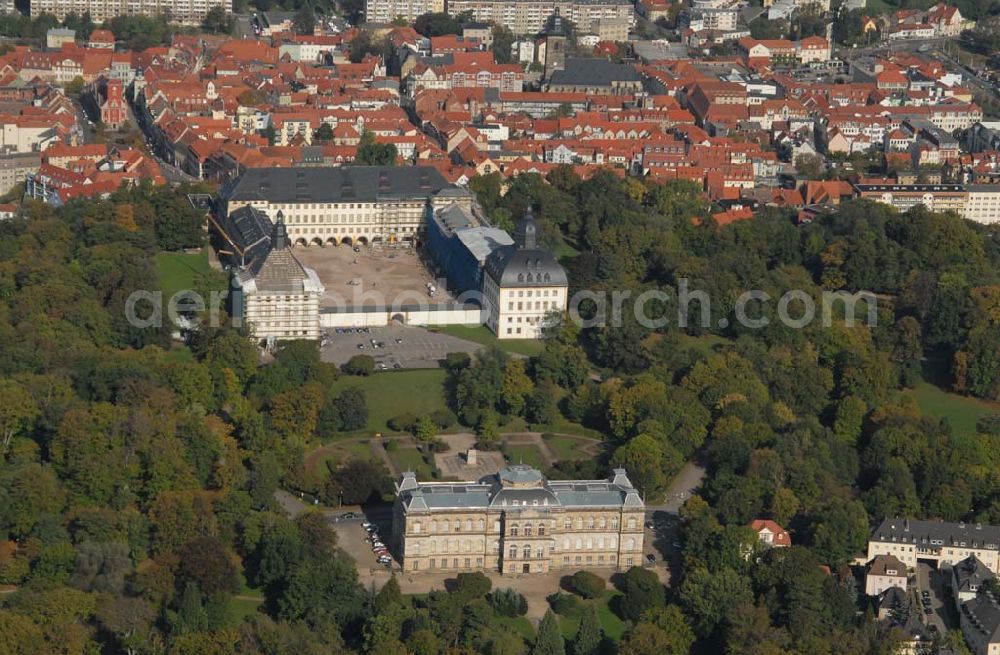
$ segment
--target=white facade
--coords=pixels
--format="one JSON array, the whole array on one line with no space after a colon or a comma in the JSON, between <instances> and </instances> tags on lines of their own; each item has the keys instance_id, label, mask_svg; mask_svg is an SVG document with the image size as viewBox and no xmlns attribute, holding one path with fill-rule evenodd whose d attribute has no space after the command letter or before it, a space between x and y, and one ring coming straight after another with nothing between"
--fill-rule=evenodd
<instances>
[{"instance_id":1,"label":"white facade","mask_svg":"<svg viewBox=\"0 0 1000 655\"><path fill-rule=\"evenodd\" d=\"M388 325L395 320L408 325L430 326L441 325L482 325L485 319L483 310L477 307L459 307L442 308L432 306L424 308L411 309L404 307L394 309L390 307L341 311L324 311L320 313L320 329L342 327L375 327Z\"/></svg>"},{"instance_id":2,"label":"white facade","mask_svg":"<svg viewBox=\"0 0 1000 655\"><path fill-rule=\"evenodd\" d=\"M500 339L541 339L547 316L553 312L564 313L567 307L568 287L562 286L540 287L536 286L514 287L501 287L487 274L484 278L484 296L488 313L487 324Z\"/></svg>"},{"instance_id":3,"label":"white facade","mask_svg":"<svg viewBox=\"0 0 1000 655\"><path fill-rule=\"evenodd\" d=\"M291 243L295 245L314 245L368 243L379 240L390 242L413 241L422 228L426 209L426 198L413 198L378 202L300 203L274 203L264 200L248 202L240 201L230 202L229 209L230 214L241 206L250 205L272 217L281 216L286 225ZM432 203L436 207L450 204L450 200Z\"/></svg>"},{"instance_id":4,"label":"white facade","mask_svg":"<svg viewBox=\"0 0 1000 655\"><path fill-rule=\"evenodd\" d=\"M0 154L28 153L41 151L59 141L59 136L55 128L50 125L34 125L22 126L15 123L4 123L0 132Z\"/></svg>"},{"instance_id":5,"label":"white facade","mask_svg":"<svg viewBox=\"0 0 1000 655\"><path fill-rule=\"evenodd\" d=\"M965 218L979 223L990 224L1000 222L1000 188L996 185L968 185L966 189L968 193L964 214Z\"/></svg>"},{"instance_id":6,"label":"white facade","mask_svg":"<svg viewBox=\"0 0 1000 655\"><path fill-rule=\"evenodd\" d=\"M885 520L875 531L869 540L866 561L870 561L878 555L893 555L909 568L916 568L918 559L935 563L939 566L951 566L973 555L977 556L994 574L1000 570L1000 528L975 524L950 524L928 521L914 521L899 518Z\"/></svg>"},{"instance_id":7,"label":"white facade","mask_svg":"<svg viewBox=\"0 0 1000 655\"><path fill-rule=\"evenodd\" d=\"M427 13L441 13L445 11L444 0L366 0L366 18L368 22L385 24L390 23L399 17L411 22L421 15Z\"/></svg>"},{"instance_id":8,"label":"white facade","mask_svg":"<svg viewBox=\"0 0 1000 655\"><path fill-rule=\"evenodd\" d=\"M322 285L316 279L314 284L306 285L302 292L290 294L280 293L259 293L253 288L244 287L245 299L245 309L244 318L248 323L252 336L258 339L273 338L278 340L291 339L320 339L319 312L319 297L323 290Z\"/></svg>"},{"instance_id":9,"label":"white facade","mask_svg":"<svg viewBox=\"0 0 1000 655\"><path fill-rule=\"evenodd\" d=\"M511 45L512 57L519 62L529 64L534 62L536 48L533 40L526 39L516 41Z\"/></svg>"},{"instance_id":10,"label":"white facade","mask_svg":"<svg viewBox=\"0 0 1000 655\"><path fill-rule=\"evenodd\" d=\"M509 27L516 35L533 35L542 31L548 18L558 11L559 15L573 22L579 32L598 32L600 20L617 19L624 19L630 28L635 25L635 13L632 3L619 0L544 0L537 2L527 2L523 0L449 0L447 8L448 14L455 16L470 11L473 19L480 22L493 22Z\"/></svg>"},{"instance_id":11,"label":"white facade","mask_svg":"<svg viewBox=\"0 0 1000 655\"><path fill-rule=\"evenodd\" d=\"M88 11L94 23L104 22L116 16L127 15L146 15L153 16L169 12L172 21L187 24L200 24L211 9L219 7L229 13L233 3L229 0L30 0L30 13L32 17L45 13L53 14L62 21L67 14L75 12L80 15Z\"/></svg>"}]
</instances>

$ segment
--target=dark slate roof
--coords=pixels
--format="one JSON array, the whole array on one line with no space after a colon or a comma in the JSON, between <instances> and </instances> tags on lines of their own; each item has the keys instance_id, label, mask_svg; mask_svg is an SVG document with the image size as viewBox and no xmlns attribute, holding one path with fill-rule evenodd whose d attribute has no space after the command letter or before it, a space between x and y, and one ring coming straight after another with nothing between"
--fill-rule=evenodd
<instances>
[{"instance_id":1,"label":"dark slate roof","mask_svg":"<svg viewBox=\"0 0 1000 655\"><path fill-rule=\"evenodd\" d=\"M620 507L643 508L643 501L623 470L618 468L606 480L558 481L547 481L538 470L525 465L512 465L495 475L487 476L477 482L431 483L418 482L413 472L405 472L396 486L397 495L407 511L426 511L435 509L502 508L506 511L516 511L520 508L555 507Z\"/></svg>"},{"instance_id":2,"label":"dark slate roof","mask_svg":"<svg viewBox=\"0 0 1000 655\"><path fill-rule=\"evenodd\" d=\"M486 258L485 271L501 287L559 286L568 286L568 279L565 271L552 254L545 250L536 247L537 225L529 210L525 217L519 222L514 236L515 244L498 248Z\"/></svg>"},{"instance_id":3,"label":"dark slate roof","mask_svg":"<svg viewBox=\"0 0 1000 655\"><path fill-rule=\"evenodd\" d=\"M288 242L284 224L280 221L275 225L270 242L272 246L266 256L257 259L239 273L239 279L246 289L252 280L252 287L257 292L298 294L311 290L322 291L322 286L314 272L304 267L293 254Z\"/></svg>"},{"instance_id":4,"label":"dark slate roof","mask_svg":"<svg viewBox=\"0 0 1000 655\"><path fill-rule=\"evenodd\" d=\"M610 86L615 82L630 82L641 81L640 75L633 66L626 64L620 64L601 58L571 58L566 60L565 69L556 71L551 75L550 84L557 85L598 86Z\"/></svg>"},{"instance_id":5,"label":"dark slate roof","mask_svg":"<svg viewBox=\"0 0 1000 655\"><path fill-rule=\"evenodd\" d=\"M975 598L962 604L961 610L968 620L969 624L982 634L985 640L991 643L997 643L1000 639L1000 604L990 593L980 592ZM963 627L967 624L963 623Z\"/></svg>"},{"instance_id":6,"label":"dark slate roof","mask_svg":"<svg viewBox=\"0 0 1000 655\"><path fill-rule=\"evenodd\" d=\"M986 580L993 579L994 575L986 565L977 556L973 555L954 565L953 570L953 586L955 591L960 592L975 592Z\"/></svg>"},{"instance_id":7,"label":"dark slate roof","mask_svg":"<svg viewBox=\"0 0 1000 655\"><path fill-rule=\"evenodd\" d=\"M370 202L384 198L419 198L432 196L451 186L437 169L430 167L348 166L344 167L255 168L249 169L220 194L227 200L258 200L282 203L309 202L346 202L355 201Z\"/></svg>"},{"instance_id":8,"label":"dark slate roof","mask_svg":"<svg viewBox=\"0 0 1000 655\"><path fill-rule=\"evenodd\" d=\"M273 224L267 215L249 206L245 206L227 215L214 216L212 220L221 238L225 241L232 253L232 263L237 266L250 265L255 261L264 257L270 248L271 238L274 228Z\"/></svg>"},{"instance_id":9,"label":"dark slate roof","mask_svg":"<svg viewBox=\"0 0 1000 655\"><path fill-rule=\"evenodd\" d=\"M887 518L876 528L871 537L872 541L888 543L903 543L920 544L926 546L942 546L974 548L988 550L1000 550L1000 527L979 524L951 523L936 521L927 521L897 518Z\"/></svg>"}]
</instances>

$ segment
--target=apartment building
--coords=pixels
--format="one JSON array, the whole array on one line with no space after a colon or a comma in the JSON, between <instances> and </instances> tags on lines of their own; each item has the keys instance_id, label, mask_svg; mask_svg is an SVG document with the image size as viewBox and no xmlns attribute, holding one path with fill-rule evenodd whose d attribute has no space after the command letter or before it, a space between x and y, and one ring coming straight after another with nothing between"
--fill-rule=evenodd
<instances>
[{"instance_id":1,"label":"apartment building","mask_svg":"<svg viewBox=\"0 0 1000 655\"><path fill-rule=\"evenodd\" d=\"M866 198L892 206L901 211L905 211L919 205L936 212L952 211L961 214L965 211L967 194L962 184L857 184L855 188L859 197Z\"/></svg>"},{"instance_id":2,"label":"apartment building","mask_svg":"<svg viewBox=\"0 0 1000 655\"><path fill-rule=\"evenodd\" d=\"M200 24L211 9L220 8L229 13L232 8L232 0L30 0L30 16L35 17L44 13L55 15L60 21L64 20L67 14L74 13L81 15L88 12L95 23L105 22L116 16L125 15L147 15L152 16L169 13L172 21L184 24Z\"/></svg>"},{"instance_id":3,"label":"apartment building","mask_svg":"<svg viewBox=\"0 0 1000 655\"><path fill-rule=\"evenodd\" d=\"M886 518L874 531L869 539L866 562L880 555L892 555L911 569L916 567L919 559L941 565L951 566L974 555L994 573L1000 570L1000 527L987 525L906 519L898 518Z\"/></svg>"},{"instance_id":4,"label":"apartment building","mask_svg":"<svg viewBox=\"0 0 1000 655\"><path fill-rule=\"evenodd\" d=\"M220 193L226 217L242 207L251 206L267 215L273 221L283 221L292 245L318 245L348 243L414 243L422 233L427 206L440 207L456 202L471 211L472 197L468 191L451 186L435 168L427 167L350 166L346 167L273 168L250 168Z\"/></svg>"},{"instance_id":5,"label":"apartment building","mask_svg":"<svg viewBox=\"0 0 1000 655\"><path fill-rule=\"evenodd\" d=\"M446 10L444 0L366 0L366 18L368 22L373 23L385 24L392 23L395 19L400 17L412 23L418 16L427 13L442 13Z\"/></svg>"},{"instance_id":6,"label":"apartment building","mask_svg":"<svg viewBox=\"0 0 1000 655\"><path fill-rule=\"evenodd\" d=\"M531 466L516 464L474 482L418 482L414 473L404 472L396 487L393 532L403 570L409 573L429 571L494 570L507 575L544 573L555 569L591 567L627 568L642 563L644 502L623 469L615 469L606 480L549 481Z\"/></svg>"},{"instance_id":7,"label":"apartment building","mask_svg":"<svg viewBox=\"0 0 1000 655\"><path fill-rule=\"evenodd\" d=\"M893 206L901 211L905 211L917 205L923 205L930 210L939 212L954 211L969 220L985 224L997 223L1000 219L1000 185L986 184L858 184L854 187L858 196Z\"/></svg>"},{"instance_id":8,"label":"apartment building","mask_svg":"<svg viewBox=\"0 0 1000 655\"><path fill-rule=\"evenodd\" d=\"M991 224L1000 222L1000 185L970 184L964 186L968 194L963 216L968 219L982 224Z\"/></svg>"},{"instance_id":9,"label":"apartment building","mask_svg":"<svg viewBox=\"0 0 1000 655\"><path fill-rule=\"evenodd\" d=\"M470 12L474 20L482 22L494 22L508 27L517 35L533 35L543 31L547 20L554 14L572 21L579 33L598 33L600 21L619 19L626 21L629 27L635 27L634 5L626 0L543 0L536 2L528 0L450 0L447 7L448 13L453 16Z\"/></svg>"},{"instance_id":10,"label":"apartment building","mask_svg":"<svg viewBox=\"0 0 1000 655\"><path fill-rule=\"evenodd\" d=\"M18 185L24 183L28 175L37 171L41 164L41 157L39 153L27 153L0 156L0 195L5 195Z\"/></svg>"}]
</instances>

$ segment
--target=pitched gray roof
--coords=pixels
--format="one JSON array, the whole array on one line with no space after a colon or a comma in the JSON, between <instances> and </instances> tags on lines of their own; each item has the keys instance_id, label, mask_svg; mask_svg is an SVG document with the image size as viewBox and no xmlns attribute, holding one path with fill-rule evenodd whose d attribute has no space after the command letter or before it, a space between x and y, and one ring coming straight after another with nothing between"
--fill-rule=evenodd
<instances>
[{"instance_id":1,"label":"pitched gray roof","mask_svg":"<svg viewBox=\"0 0 1000 655\"><path fill-rule=\"evenodd\" d=\"M990 593L980 592L976 597L962 604L961 610L973 628L980 632L989 643L1000 643L1000 604Z\"/></svg>"},{"instance_id":2,"label":"pitched gray roof","mask_svg":"<svg viewBox=\"0 0 1000 655\"><path fill-rule=\"evenodd\" d=\"M953 584L955 592L975 592L987 580L994 579L994 574L977 556L973 555L954 565L953 570Z\"/></svg>"},{"instance_id":3,"label":"pitched gray roof","mask_svg":"<svg viewBox=\"0 0 1000 655\"><path fill-rule=\"evenodd\" d=\"M880 542L921 544L927 546L942 546L974 548L988 550L1000 550L1000 527L978 524L953 523L895 518L886 518L873 532L870 540Z\"/></svg>"},{"instance_id":4,"label":"pitched gray roof","mask_svg":"<svg viewBox=\"0 0 1000 655\"><path fill-rule=\"evenodd\" d=\"M549 81L551 85L600 86L611 86L615 82L632 82L641 81L641 77L633 66L626 64L620 64L601 58L571 58L566 60L565 69L555 71Z\"/></svg>"},{"instance_id":5,"label":"pitched gray roof","mask_svg":"<svg viewBox=\"0 0 1000 655\"><path fill-rule=\"evenodd\" d=\"M456 230L455 235L476 258L479 262L484 262L491 253L502 247L512 245L513 241L507 233L502 229L490 227L473 227Z\"/></svg>"},{"instance_id":6,"label":"pitched gray roof","mask_svg":"<svg viewBox=\"0 0 1000 655\"><path fill-rule=\"evenodd\" d=\"M906 565L893 555L880 554L873 558L868 570L869 575L885 576L890 575L900 576L905 578L907 574L907 569ZM889 570L896 571L892 574L887 573Z\"/></svg>"},{"instance_id":7,"label":"pitched gray roof","mask_svg":"<svg viewBox=\"0 0 1000 655\"><path fill-rule=\"evenodd\" d=\"M525 465L511 465L496 475L488 476L477 482L433 483L418 482L413 472L405 472L396 486L396 491L406 511L427 511L435 509L502 508L507 511L543 507L623 507L640 509L645 505L623 470L617 469L606 480L549 481L537 470Z\"/></svg>"},{"instance_id":8,"label":"pitched gray roof","mask_svg":"<svg viewBox=\"0 0 1000 655\"><path fill-rule=\"evenodd\" d=\"M231 262L238 266L250 266L258 259L262 259L270 249L271 239L274 226L267 215L250 206L245 206L227 215L223 212L212 216L212 221L216 227L220 237L225 241L228 247L224 247L223 251L229 250Z\"/></svg>"},{"instance_id":9,"label":"pitched gray roof","mask_svg":"<svg viewBox=\"0 0 1000 655\"><path fill-rule=\"evenodd\" d=\"M371 202L385 198L428 198L451 186L437 170L431 167L349 166L345 167L253 168L248 170L220 193L224 200L260 200L281 203L312 202L349 202L354 201Z\"/></svg>"}]
</instances>

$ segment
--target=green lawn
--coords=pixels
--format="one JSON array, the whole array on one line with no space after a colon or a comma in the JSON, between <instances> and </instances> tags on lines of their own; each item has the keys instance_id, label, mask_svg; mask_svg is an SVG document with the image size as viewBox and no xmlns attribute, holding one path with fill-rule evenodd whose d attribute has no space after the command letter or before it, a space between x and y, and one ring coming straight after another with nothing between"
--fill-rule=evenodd
<instances>
[{"instance_id":1,"label":"green lawn","mask_svg":"<svg viewBox=\"0 0 1000 655\"><path fill-rule=\"evenodd\" d=\"M372 452L368 441L350 441L348 442L335 442L323 448L324 452L315 460L315 469L324 478L327 470L327 462L333 462L336 466L350 459L375 460L375 456Z\"/></svg>"},{"instance_id":2,"label":"green lawn","mask_svg":"<svg viewBox=\"0 0 1000 655\"><path fill-rule=\"evenodd\" d=\"M540 470L549 468L537 446L529 444L525 445L508 445L505 450L509 460L512 463L524 463Z\"/></svg>"},{"instance_id":3,"label":"green lawn","mask_svg":"<svg viewBox=\"0 0 1000 655\"><path fill-rule=\"evenodd\" d=\"M242 622L245 618L258 613L260 607L264 600L263 593L259 590L250 588L244 583L242 589L238 592L237 596L229 599L226 606L227 617L230 625L235 626Z\"/></svg>"},{"instance_id":4,"label":"green lawn","mask_svg":"<svg viewBox=\"0 0 1000 655\"><path fill-rule=\"evenodd\" d=\"M342 376L333 384L333 391L338 392L348 387L356 387L364 390L369 413L369 419L367 427L359 433L392 433L386 424L389 419L400 414L411 413L418 415L427 414L437 409L445 409L444 385L446 373L443 369L426 369L424 370L408 370L376 373L368 377Z\"/></svg>"},{"instance_id":5,"label":"green lawn","mask_svg":"<svg viewBox=\"0 0 1000 655\"><path fill-rule=\"evenodd\" d=\"M485 326L450 325L439 328L441 333L488 346L495 346L510 353L532 356L539 354L544 348L544 342L540 340L528 339L521 340L515 339L500 340Z\"/></svg>"},{"instance_id":6,"label":"green lawn","mask_svg":"<svg viewBox=\"0 0 1000 655\"><path fill-rule=\"evenodd\" d=\"M239 598L232 598L227 602L226 611L228 619L230 625L235 626L243 622L245 618L257 614L264 599L254 600Z\"/></svg>"},{"instance_id":7,"label":"green lawn","mask_svg":"<svg viewBox=\"0 0 1000 655\"><path fill-rule=\"evenodd\" d=\"M589 458L588 452L584 450L584 446L588 445L584 441L567 436L544 433L543 438L545 443L559 461L569 461Z\"/></svg>"},{"instance_id":8,"label":"green lawn","mask_svg":"<svg viewBox=\"0 0 1000 655\"><path fill-rule=\"evenodd\" d=\"M947 392L929 382L922 382L913 389L903 393L915 399L922 413L937 418L947 418L956 435L963 436L977 434L976 425L978 420L987 414L1000 413L1000 403L994 403Z\"/></svg>"},{"instance_id":9,"label":"green lawn","mask_svg":"<svg viewBox=\"0 0 1000 655\"><path fill-rule=\"evenodd\" d=\"M520 635L528 644L533 644L535 639L535 631L529 619L523 616L517 617L503 617L497 616L496 621L499 626Z\"/></svg>"},{"instance_id":10,"label":"green lawn","mask_svg":"<svg viewBox=\"0 0 1000 655\"><path fill-rule=\"evenodd\" d=\"M164 303L177 291L196 288L195 279L202 274L211 274L214 270L209 266L207 251L196 254L165 252L157 253L154 257L155 265L161 288L164 294Z\"/></svg>"},{"instance_id":11,"label":"green lawn","mask_svg":"<svg viewBox=\"0 0 1000 655\"><path fill-rule=\"evenodd\" d=\"M602 599L593 601L584 601L597 603L597 615L604 634L611 640L616 642L620 640L625 631L625 623L612 611L610 606L613 598L622 594L614 589L609 589ZM580 616L559 616L560 628L565 638L572 640L579 628Z\"/></svg>"},{"instance_id":12,"label":"green lawn","mask_svg":"<svg viewBox=\"0 0 1000 655\"><path fill-rule=\"evenodd\" d=\"M434 469L424 461L420 452L414 448L399 448L396 450L388 453L390 457L401 471L414 471L417 475L417 479L423 481L429 481L433 479L432 473Z\"/></svg>"}]
</instances>

